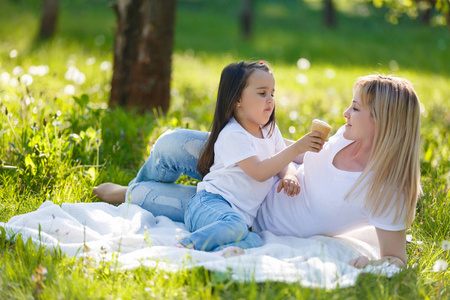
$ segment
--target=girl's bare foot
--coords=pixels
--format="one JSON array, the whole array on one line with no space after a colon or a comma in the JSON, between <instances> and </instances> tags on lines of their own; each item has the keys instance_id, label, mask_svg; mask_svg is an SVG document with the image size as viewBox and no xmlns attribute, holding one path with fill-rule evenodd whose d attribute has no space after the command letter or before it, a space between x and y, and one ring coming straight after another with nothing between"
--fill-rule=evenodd
<instances>
[{"instance_id":1,"label":"girl's bare foot","mask_svg":"<svg viewBox=\"0 0 450 300\"><path fill-rule=\"evenodd\" d=\"M231 257L245 254L245 253L244 249L241 248L236 246L230 246L228 247L223 249L216 252L213 252L224 257Z\"/></svg>"},{"instance_id":2,"label":"girl's bare foot","mask_svg":"<svg viewBox=\"0 0 450 300\"><path fill-rule=\"evenodd\" d=\"M192 248L180 243L176 243L171 245L173 247L185 249L194 249Z\"/></svg>"},{"instance_id":3,"label":"girl's bare foot","mask_svg":"<svg viewBox=\"0 0 450 300\"><path fill-rule=\"evenodd\" d=\"M108 203L113 204L117 204L124 203L125 201L125 197L127 189L127 186L124 186L112 183L103 183L93 188L93 194L95 195L101 200Z\"/></svg>"}]
</instances>

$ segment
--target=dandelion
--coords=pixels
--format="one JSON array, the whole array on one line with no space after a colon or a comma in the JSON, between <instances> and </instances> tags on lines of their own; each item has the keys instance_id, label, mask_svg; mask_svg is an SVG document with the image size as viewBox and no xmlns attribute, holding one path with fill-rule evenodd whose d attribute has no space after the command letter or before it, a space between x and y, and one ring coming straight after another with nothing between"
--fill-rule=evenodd
<instances>
[{"instance_id":1,"label":"dandelion","mask_svg":"<svg viewBox=\"0 0 450 300\"><path fill-rule=\"evenodd\" d=\"M302 85L307 85L308 83L308 77L306 75L302 74L298 74L296 77L297 84L298 83Z\"/></svg>"},{"instance_id":2,"label":"dandelion","mask_svg":"<svg viewBox=\"0 0 450 300\"><path fill-rule=\"evenodd\" d=\"M301 70L308 70L310 68L310 64L309 60L308 60L305 58L300 58L297 62L297 67Z\"/></svg>"},{"instance_id":3,"label":"dandelion","mask_svg":"<svg viewBox=\"0 0 450 300\"><path fill-rule=\"evenodd\" d=\"M76 84L79 85L84 83L86 79L85 75L74 66L70 66L68 70L65 74L65 79L68 80L72 81Z\"/></svg>"},{"instance_id":4,"label":"dandelion","mask_svg":"<svg viewBox=\"0 0 450 300\"><path fill-rule=\"evenodd\" d=\"M289 114L289 116L290 120L294 121L298 119L299 115L298 111L294 110L292 110Z\"/></svg>"},{"instance_id":5,"label":"dandelion","mask_svg":"<svg viewBox=\"0 0 450 300\"><path fill-rule=\"evenodd\" d=\"M334 79L336 76L336 72L332 69L327 69L326 68L325 73L326 78L330 79Z\"/></svg>"},{"instance_id":6,"label":"dandelion","mask_svg":"<svg viewBox=\"0 0 450 300\"><path fill-rule=\"evenodd\" d=\"M289 129L288 129L291 134L294 134L296 132L296 128L294 126L290 126Z\"/></svg>"},{"instance_id":7,"label":"dandelion","mask_svg":"<svg viewBox=\"0 0 450 300\"><path fill-rule=\"evenodd\" d=\"M433 266L432 269L434 272L438 272L445 271L448 267L448 263L444 260L440 259L436 261Z\"/></svg>"},{"instance_id":8,"label":"dandelion","mask_svg":"<svg viewBox=\"0 0 450 300\"><path fill-rule=\"evenodd\" d=\"M31 101L30 97L26 96L24 97L24 101L26 105L26 106L30 105Z\"/></svg>"},{"instance_id":9,"label":"dandelion","mask_svg":"<svg viewBox=\"0 0 450 300\"><path fill-rule=\"evenodd\" d=\"M9 85L14 88L18 86L19 86L19 80L16 78L11 78L9 82Z\"/></svg>"},{"instance_id":10,"label":"dandelion","mask_svg":"<svg viewBox=\"0 0 450 300\"><path fill-rule=\"evenodd\" d=\"M10 74L7 72L2 72L0 76L0 80L3 85L9 84L8 83L10 79Z\"/></svg>"},{"instance_id":11,"label":"dandelion","mask_svg":"<svg viewBox=\"0 0 450 300\"><path fill-rule=\"evenodd\" d=\"M35 106L32 111L34 113L32 114L37 114L38 110L37 106L36 108Z\"/></svg>"},{"instance_id":12,"label":"dandelion","mask_svg":"<svg viewBox=\"0 0 450 300\"><path fill-rule=\"evenodd\" d=\"M277 104L282 107L284 107L288 106L289 102L290 104L290 99L288 97L284 96L279 99Z\"/></svg>"},{"instance_id":13,"label":"dandelion","mask_svg":"<svg viewBox=\"0 0 450 300\"><path fill-rule=\"evenodd\" d=\"M13 58L17 57L18 53L18 51L14 49L12 51L11 49L9 56L11 57L9 58Z\"/></svg>"},{"instance_id":14,"label":"dandelion","mask_svg":"<svg viewBox=\"0 0 450 300\"><path fill-rule=\"evenodd\" d=\"M188 57L194 57L195 55L195 51L192 49L187 49L186 51L185 49L184 55Z\"/></svg>"},{"instance_id":15,"label":"dandelion","mask_svg":"<svg viewBox=\"0 0 450 300\"><path fill-rule=\"evenodd\" d=\"M22 75L24 71L22 67L20 66L16 66L13 70L13 72L12 72L14 76L18 77Z\"/></svg>"},{"instance_id":16,"label":"dandelion","mask_svg":"<svg viewBox=\"0 0 450 300\"><path fill-rule=\"evenodd\" d=\"M30 66L28 70L28 73L31 75L35 76L39 76L41 77L49 73L49 67L46 65L41 65L39 66Z\"/></svg>"},{"instance_id":17,"label":"dandelion","mask_svg":"<svg viewBox=\"0 0 450 300\"><path fill-rule=\"evenodd\" d=\"M336 95L337 93L336 94L336 89L334 87L330 87L326 89L326 91L327 95L331 97Z\"/></svg>"},{"instance_id":18,"label":"dandelion","mask_svg":"<svg viewBox=\"0 0 450 300\"><path fill-rule=\"evenodd\" d=\"M108 61L103 61L100 65L100 70L102 71L106 71L110 70L112 66L110 62Z\"/></svg>"},{"instance_id":19,"label":"dandelion","mask_svg":"<svg viewBox=\"0 0 450 300\"><path fill-rule=\"evenodd\" d=\"M92 65L94 64L96 60L95 57L91 57L87 59L86 60L86 65Z\"/></svg>"},{"instance_id":20,"label":"dandelion","mask_svg":"<svg viewBox=\"0 0 450 300\"><path fill-rule=\"evenodd\" d=\"M399 66L398 64L395 60L391 60L389 64L389 66L392 72L393 71L397 71L399 70Z\"/></svg>"},{"instance_id":21,"label":"dandelion","mask_svg":"<svg viewBox=\"0 0 450 300\"><path fill-rule=\"evenodd\" d=\"M24 86L28 86L31 85L33 82L33 77L31 75L27 74L23 75L20 79L20 81Z\"/></svg>"},{"instance_id":22,"label":"dandelion","mask_svg":"<svg viewBox=\"0 0 450 300\"><path fill-rule=\"evenodd\" d=\"M73 85L69 84L70 85L66 85L64 88L64 93L67 95L74 95L75 93L75 87Z\"/></svg>"},{"instance_id":23,"label":"dandelion","mask_svg":"<svg viewBox=\"0 0 450 300\"><path fill-rule=\"evenodd\" d=\"M427 115L427 111L425 106L424 103L420 102L420 111L421 115L426 117Z\"/></svg>"},{"instance_id":24,"label":"dandelion","mask_svg":"<svg viewBox=\"0 0 450 300\"><path fill-rule=\"evenodd\" d=\"M446 251L450 251L450 240L443 240L442 243L442 250Z\"/></svg>"}]
</instances>

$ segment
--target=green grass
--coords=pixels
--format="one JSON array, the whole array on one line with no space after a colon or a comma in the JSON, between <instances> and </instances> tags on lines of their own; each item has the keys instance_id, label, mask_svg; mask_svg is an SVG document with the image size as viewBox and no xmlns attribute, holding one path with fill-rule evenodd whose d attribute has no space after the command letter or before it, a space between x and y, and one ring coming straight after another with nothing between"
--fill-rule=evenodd
<instances>
[{"instance_id":1,"label":"green grass","mask_svg":"<svg viewBox=\"0 0 450 300\"><path fill-rule=\"evenodd\" d=\"M77 259L34 246L19 238L13 242L0 235L0 297L6 299L43 298L117 299L164 298L197 299L201 298L258 299L355 299L420 298L445 299L450 297L450 271L432 272L436 259L450 260L450 253L441 249L441 241L450 239L449 191L450 173L450 140L450 35L445 27L429 27L403 17L397 27L384 21L384 11L350 1L339 1L338 28L330 30L324 26L318 1L255 1L255 32L248 42L241 39L238 25L239 1L223 1L179 0L178 7L172 81L172 105L169 114L156 118L152 115L107 108L112 70L101 66L103 62L112 62L112 47L115 17L106 0L82 0L62 1L57 35L50 42L35 41L40 15L38 0L2 0L0 13L0 75L7 72L11 79L0 83L0 220L5 222L13 216L35 210L47 199L56 203L96 201L91 194L92 187L106 180L127 185L147 157L156 138L167 129L177 127L207 130L210 124L220 72L228 62L244 59L267 60L273 67L276 80L277 122L285 137L298 138L308 131L311 118L322 118L332 124L335 130L345 122L342 113L352 99L351 87L356 77L372 73L394 73L412 80L422 102L422 148L421 165L424 194L418 203L416 220L408 233L423 244L408 244L409 263L407 269L391 279L370 275L361 276L355 287L328 291L301 287L297 284L240 282L231 281L226 274L210 272L201 268L172 274L144 267L133 271L121 271L104 261L98 265L86 259ZM11 86L14 67L21 66L27 74L30 66L48 65L49 72L43 76L34 75L32 85ZM86 81L80 85L64 78L71 64L85 75ZM299 70L296 64L299 58L307 58L312 66L307 70ZM308 78L307 85L299 84L295 79L300 73ZM69 84L76 90L73 96L64 92Z\"/></svg>"}]
</instances>

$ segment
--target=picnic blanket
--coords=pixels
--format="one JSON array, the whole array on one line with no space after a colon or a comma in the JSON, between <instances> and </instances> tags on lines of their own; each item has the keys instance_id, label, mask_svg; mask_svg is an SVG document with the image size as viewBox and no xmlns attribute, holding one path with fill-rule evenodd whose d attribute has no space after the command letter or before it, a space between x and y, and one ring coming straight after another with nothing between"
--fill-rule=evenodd
<instances>
[{"instance_id":1,"label":"picnic blanket","mask_svg":"<svg viewBox=\"0 0 450 300\"><path fill-rule=\"evenodd\" d=\"M262 247L245 250L245 254L226 258L214 253L171 247L180 237L188 233L184 225L161 216L155 217L149 212L134 204L123 204L116 206L105 203L64 203L60 206L50 201L46 201L35 211L26 214L14 216L6 223L0 222L0 226L4 228L9 238L15 238L19 232L24 240L31 238L34 244L50 248L60 248L62 252L70 256L89 257L96 261L116 259L120 269L131 269L143 266L171 271L202 266L210 270L224 272L234 280L263 282L268 281L297 282L306 287L318 287L327 289L352 286L361 273L366 272L391 276L400 270L396 267L387 263L380 266L369 266L361 270L348 265L348 261L361 255L365 255L372 259L380 258L374 228L369 226L347 235L334 237L316 236L304 239L290 236L276 236L266 230L260 234L264 243Z\"/></svg>"}]
</instances>

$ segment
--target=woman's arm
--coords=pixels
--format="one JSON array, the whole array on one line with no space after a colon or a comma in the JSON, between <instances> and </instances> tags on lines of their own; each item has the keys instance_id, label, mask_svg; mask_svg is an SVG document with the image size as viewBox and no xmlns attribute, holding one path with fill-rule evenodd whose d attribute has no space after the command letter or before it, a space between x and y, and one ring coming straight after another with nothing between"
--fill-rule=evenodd
<instances>
[{"instance_id":1,"label":"woman's arm","mask_svg":"<svg viewBox=\"0 0 450 300\"><path fill-rule=\"evenodd\" d=\"M378 228L376 230L380 248L380 253L381 259L377 260L370 261L367 257L363 256L352 260L348 263L358 268L364 268L367 264L376 265L380 265L386 262L393 264L400 268L404 268L407 264L406 241L406 234L405 230L397 231L389 231Z\"/></svg>"}]
</instances>

